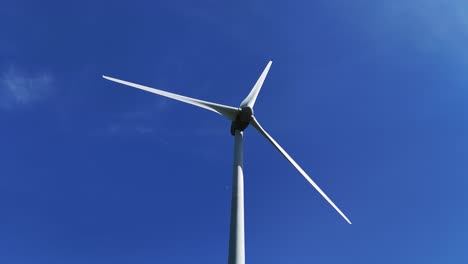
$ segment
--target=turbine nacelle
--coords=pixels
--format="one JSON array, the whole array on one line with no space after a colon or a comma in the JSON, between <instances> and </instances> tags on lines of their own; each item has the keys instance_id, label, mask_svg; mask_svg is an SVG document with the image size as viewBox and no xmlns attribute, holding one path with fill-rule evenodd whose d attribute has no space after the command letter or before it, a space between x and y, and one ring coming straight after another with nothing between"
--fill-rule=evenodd
<instances>
[{"instance_id":1,"label":"turbine nacelle","mask_svg":"<svg viewBox=\"0 0 468 264\"><path fill-rule=\"evenodd\" d=\"M239 107L239 111L235 119L232 121L231 126L231 133L234 137L236 129L237 130L244 131L248 126L252 119L254 110L249 106L245 106L240 108Z\"/></svg>"}]
</instances>

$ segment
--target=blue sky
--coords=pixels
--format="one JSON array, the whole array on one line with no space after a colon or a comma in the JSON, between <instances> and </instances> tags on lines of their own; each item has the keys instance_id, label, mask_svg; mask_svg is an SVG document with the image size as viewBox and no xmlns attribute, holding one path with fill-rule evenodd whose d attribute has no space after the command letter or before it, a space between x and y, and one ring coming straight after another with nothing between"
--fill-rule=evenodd
<instances>
[{"instance_id":1,"label":"blue sky","mask_svg":"<svg viewBox=\"0 0 468 264\"><path fill-rule=\"evenodd\" d=\"M467 263L468 230L467 226L468 124L467 118L468 6L465 1L261 1L146 1L80 2L2 0L0 14L0 263L225 263L227 258L233 138L229 132L230 122L207 111L103 80L101 74L107 75L206 100L237 106L245 97L270 58L274 62L256 104L255 113L262 125L296 160L350 218L354 225L348 225L268 142L250 127L245 132L246 260L251 263Z\"/></svg>"}]
</instances>

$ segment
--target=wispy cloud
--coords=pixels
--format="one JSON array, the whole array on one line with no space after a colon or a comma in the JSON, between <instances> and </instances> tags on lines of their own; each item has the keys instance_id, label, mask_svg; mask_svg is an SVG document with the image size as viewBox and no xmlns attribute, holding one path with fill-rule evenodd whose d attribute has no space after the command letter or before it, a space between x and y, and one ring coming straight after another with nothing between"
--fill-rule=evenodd
<instances>
[{"instance_id":1,"label":"wispy cloud","mask_svg":"<svg viewBox=\"0 0 468 264\"><path fill-rule=\"evenodd\" d=\"M118 123L113 123L109 125L108 125L106 129L107 132L111 134L125 134L132 133L145 134L149 134L154 132L154 128L152 128L146 125L142 124L138 124Z\"/></svg>"},{"instance_id":2,"label":"wispy cloud","mask_svg":"<svg viewBox=\"0 0 468 264\"><path fill-rule=\"evenodd\" d=\"M387 27L394 32L406 34L406 37L420 47L428 50L441 47L446 48L455 49L458 54L462 53L466 55L465 48L468 37L468 6L465 1L458 0L452 1L443 1L420 0L416 1L389 1L384 5L380 5L379 19L383 20L386 23L377 24L380 31L386 32L382 26Z\"/></svg>"},{"instance_id":3,"label":"wispy cloud","mask_svg":"<svg viewBox=\"0 0 468 264\"><path fill-rule=\"evenodd\" d=\"M176 124L169 121L174 116L170 112L172 109L172 104L176 105L180 103L168 99L163 98L156 101L157 102L138 104L133 108L123 112L116 114L111 123L109 123L105 130L109 133L115 135L120 134L153 135L173 137L180 137L187 136L188 134L202 137L219 136L229 131L229 127L222 127L212 124L211 121L207 121L199 120L197 126L190 129L185 129L182 131L172 130L170 126L174 126Z\"/></svg>"},{"instance_id":4,"label":"wispy cloud","mask_svg":"<svg viewBox=\"0 0 468 264\"><path fill-rule=\"evenodd\" d=\"M24 73L14 68L11 68L0 75L0 107L4 109L13 109L17 107L29 105L40 101L46 98L51 92L53 81L51 74L47 73L32 74L32 75Z\"/></svg>"},{"instance_id":5,"label":"wispy cloud","mask_svg":"<svg viewBox=\"0 0 468 264\"><path fill-rule=\"evenodd\" d=\"M120 136L125 135L140 135L163 134L165 133L165 129L157 124L161 123L164 118L164 114L169 107L166 99L155 102L143 102L126 111L121 112L117 112L105 126L99 129L100 133Z\"/></svg>"},{"instance_id":6,"label":"wispy cloud","mask_svg":"<svg viewBox=\"0 0 468 264\"><path fill-rule=\"evenodd\" d=\"M155 117L156 119L155 113L160 114L167 112L171 104L167 104L170 99L160 97L156 102L140 104L133 109L127 111L120 114L120 119L127 121L147 121L154 122Z\"/></svg>"}]
</instances>

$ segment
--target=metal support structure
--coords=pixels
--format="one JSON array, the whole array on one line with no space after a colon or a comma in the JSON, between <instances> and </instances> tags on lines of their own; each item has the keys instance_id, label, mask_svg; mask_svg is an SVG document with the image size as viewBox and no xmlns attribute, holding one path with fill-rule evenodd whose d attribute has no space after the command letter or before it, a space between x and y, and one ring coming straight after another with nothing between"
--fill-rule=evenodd
<instances>
[{"instance_id":1,"label":"metal support structure","mask_svg":"<svg viewBox=\"0 0 468 264\"><path fill-rule=\"evenodd\" d=\"M233 179L232 190L231 211L230 233L229 244L229 249L228 264L245 264L245 253L244 220L244 190L243 167L243 132L236 128L235 133L234 162L233 165Z\"/></svg>"}]
</instances>

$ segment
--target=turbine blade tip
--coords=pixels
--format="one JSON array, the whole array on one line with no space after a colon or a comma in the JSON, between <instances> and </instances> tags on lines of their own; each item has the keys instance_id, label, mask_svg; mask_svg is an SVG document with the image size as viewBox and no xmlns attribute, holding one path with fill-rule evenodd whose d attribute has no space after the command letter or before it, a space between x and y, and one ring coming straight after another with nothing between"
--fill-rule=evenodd
<instances>
[{"instance_id":1,"label":"turbine blade tip","mask_svg":"<svg viewBox=\"0 0 468 264\"><path fill-rule=\"evenodd\" d=\"M115 81L113 80L114 78L104 75L102 75L103 78L108 80Z\"/></svg>"}]
</instances>

